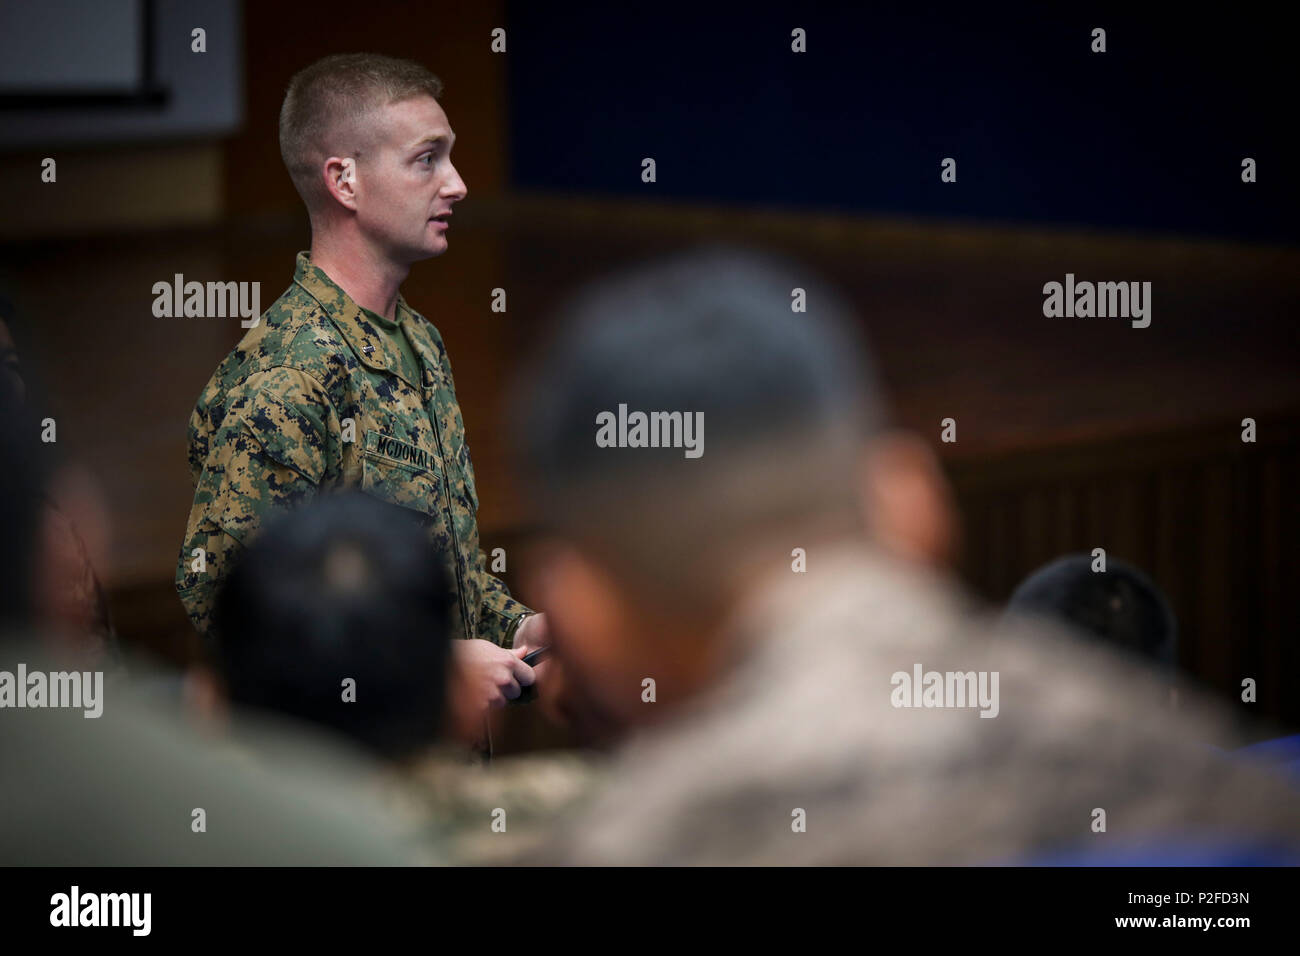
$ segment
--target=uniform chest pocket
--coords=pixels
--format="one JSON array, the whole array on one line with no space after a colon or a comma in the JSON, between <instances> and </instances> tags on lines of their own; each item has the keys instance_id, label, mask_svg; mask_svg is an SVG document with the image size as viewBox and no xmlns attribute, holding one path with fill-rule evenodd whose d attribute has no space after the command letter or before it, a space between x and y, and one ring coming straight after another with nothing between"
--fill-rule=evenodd
<instances>
[{"instance_id":1,"label":"uniform chest pocket","mask_svg":"<svg viewBox=\"0 0 1300 956\"><path fill-rule=\"evenodd\" d=\"M441 515L443 501L442 462L435 454L425 449L368 430L361 459L362 469L361 490L375 498L431 516Z\"/></svg>"}]
</instances>

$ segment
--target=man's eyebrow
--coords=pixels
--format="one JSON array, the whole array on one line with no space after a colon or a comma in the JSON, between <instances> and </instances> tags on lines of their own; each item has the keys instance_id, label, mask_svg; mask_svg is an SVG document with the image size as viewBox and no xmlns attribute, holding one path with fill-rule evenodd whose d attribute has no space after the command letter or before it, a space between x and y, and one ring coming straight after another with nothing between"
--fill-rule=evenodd
<instances>
[{"instance_id":1,"label":"man's eyebrow","mask_svg":"<svg viewBox=\"0 0 1300 956\"><path fill-rule=\"evenodd\" d=\"M410 148L414 149L426 145L435 145L440 142L447 141L449 138L445 133L439 133L433 135L427 136L413 144ZM450 137L450 146L454 146L456 137L453 133Z\"/></svg>"}]
</instances>

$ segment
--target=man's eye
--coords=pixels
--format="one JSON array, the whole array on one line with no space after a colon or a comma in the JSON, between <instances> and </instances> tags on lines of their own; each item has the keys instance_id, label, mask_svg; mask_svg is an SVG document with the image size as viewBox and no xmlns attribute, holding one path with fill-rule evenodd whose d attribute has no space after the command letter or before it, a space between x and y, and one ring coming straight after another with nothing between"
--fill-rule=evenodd
<instances>
[{"instance_id":1,"label":"man's eye","mask_svg":"<svg viewBox=\"0 0 1300 956\"><path fill-rule=\"evenodd\" d=\"M433 154L429 153L431 154L426 154L420 157L419 162L426 164L427 166L431 166L433 162L434 158Z\"/></svg>"}]
</instances>

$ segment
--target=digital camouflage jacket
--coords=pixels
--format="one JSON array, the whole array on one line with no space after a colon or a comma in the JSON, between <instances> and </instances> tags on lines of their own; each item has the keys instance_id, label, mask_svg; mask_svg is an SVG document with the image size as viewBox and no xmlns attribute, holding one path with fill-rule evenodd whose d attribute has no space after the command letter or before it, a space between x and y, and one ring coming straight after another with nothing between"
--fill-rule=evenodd
<instances>
[{"instance_id":1,"label":"digital camouflage jacket","mask_svg":"<svg viewBox=\"0 0 1300 956\"><path fill-rule=\"evenodd\" d=\"M420 513L448 562L447 579L455 584L454 637L486 639L509 648L526 608L511 597L505 584L488 572L477 529L478 495L447 353L437 328L398 297L397 317L420 364L421 381L406 380L397 348L357 304L302 252L297 258L294 282L220 364L200 396L189 423L189 463L196 489L175 577L180 597L200 634L211 640L214 594L233 560L251 541L273 510L300 505L319 493L353 488Z\"/></svg>"}]
</instances>

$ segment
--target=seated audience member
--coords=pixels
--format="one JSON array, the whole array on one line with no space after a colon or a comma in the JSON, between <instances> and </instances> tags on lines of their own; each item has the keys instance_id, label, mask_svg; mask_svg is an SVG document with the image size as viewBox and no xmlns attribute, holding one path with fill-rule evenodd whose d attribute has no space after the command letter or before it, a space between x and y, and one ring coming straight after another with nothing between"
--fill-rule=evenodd
<instances>
[{"instance_id":1,"label":"seated audience member","mask_svg":"<svg viewBox=\"0 0 1300 956\"><path fill-rule=\"evenodd\" d=\"M217 608L219 669L230 701L244 708L268 711L325 727L386 758L406 757L432 744L443 716L448 669L450 596L433 543L412 512L358 493L326 496L299 511L283 513L239 559L219 597Z\"/></svg>"},{"instance_id":2,"label":"seated audience member","mask_svg":"<svg viewBox=\"0 0 1300 956\"><path fill-rule=\"evenodd\" d=\"M31 597L34 617L52 653L70 664L115 669L121 666L121 652L105 594L91 559L87 542L67 508L56 503L56 498L72 500L75 512L88 519L93 530L103 530L108 521L95 485L86 474L53 459L57 445L50 443L42 450L49 476L43 483L36 510L40 520L33 557L36 587ZM20 415L30 392L8 324L12 317L12 305L0 297L0 403ZM106 533L97 535L102 542Z\"/></svg>"},{"instance_id":3,"label":"seated audience member","mask_svg":"<svg viewBox=\"0 0 1300 956\"><path fill-rule=\"evenodd\" d=\"M39 441L40 423L0 396L0 528L0 702L0 859L11 865L64 866L401 864L415 861L402 830L382 807L350 784L371 772L371 764L333 746L331 739L260 721L251 737L293 760L253 764L140 693L133 680L106 681L103 669L71 663L43 631L38 609L42 568L37 560L50 446Z\"/></svg>"},{"instance_id":4,"label":"seated audience member","mask_svg":"<svg viewBox=\"0 0 1300 956\"><path fill-rule=\"evenodd\" d=\"M805 268L750 253L705 249L609 277L583 290L564 308L564 325L515 401L521 472L544 536L526 570L527 591L550 615L555 663L622 737L603 787L536 855L536 859L578 864L956 864L1033 859L1048 853L1228 839L1236 845L1300 845L1300 808L1283 782L1202 747L1234 740L1220 709L1191 693L1177 716L1165 707L1161 683L1108 647L1088 645L1042 621L1004 620L970 599L930 563L900 558L933 533L931 473L920 456L899 453L900 433L889 430L852 309ZM806 290L807 313L790 310L795 287Z\"/></svg>"},{"instance_id":5,"label":"seated audience member","mask_svg":"<svg viewBox=\"0 0 1300 956\"><path fill-rule=\"evenodd\" d=\"M503 863L538 844L558 811L579 803L598 769L581 754L538 754L493 760L487 767L473 764L453 740L438 746L441 726L475 718L476 708L458 708L445 692L458 683L448 680L451 600L435 548L415 513L355 492L324 497L271 523L236 564L217 601L218 656L230 701L246 709L274 713L321 726L349 738L385 761L384 771L372 777L372 786L404 820L414 842L435 848L439 856L454 863Z\"/></svg>"},{"instance_id":6,"label":"seated audience member","mask_svg":"<svg viewBox=\"0 0 1300 956\"><path fill-rule=\"evenodd\" d=\"M1094 557L1086 554L1074 554L1061 557L1034 571L1014 590L1007 607L1014 612L1041 614L1072 626L1085 635L1118 647L1171 671L1177 664L1177 622L1165 594L1144 574L1126 562L1108 556L1105 571L1092 571Z\"/></svg>"},{"instance_id":7,"label":"seated audience member","mask_svg":"<svg viewBox=\"0 0 1300 956\"><path fill-rule=\"evenodd\" d=\"M1149 665L1167 681L1170 705L1178 705L1177 670L1178 641L1177 620L1165 595L1145 574L1124 561L1107 556L1105 571L1093 571L1094 558L1088 554L1071 554L1057 559L1032 572L1014 591L1006 607L1009 613L1038 615L1074 629L1076 633L1122 650Z\"/></svg>"}]
</instances>

